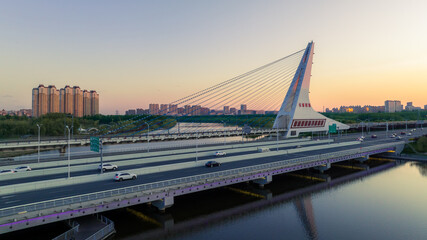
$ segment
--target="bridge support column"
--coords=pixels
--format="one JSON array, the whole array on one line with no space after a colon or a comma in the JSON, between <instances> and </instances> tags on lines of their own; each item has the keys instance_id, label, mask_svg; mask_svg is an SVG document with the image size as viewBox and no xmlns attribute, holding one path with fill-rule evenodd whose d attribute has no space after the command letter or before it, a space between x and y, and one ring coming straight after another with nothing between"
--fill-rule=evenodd
<instances>
[{"instance_id":1,"label":"bridge support column","mask_svg":"<svg viewBox=\"0 0 427 240\"><path fill-rule=\"evenodd\" d=\"M254 180L252 181L255 183L259 185L259 187L263 188L265 184L267 184L271 182L272 182L272 176L270 175L268 176L266 176L266 177Z\"/></svg>"},{"instance_id":2,"label":"bridge support column","mask_svg":"<svg viewBox=\"0 0 427 240\"><path fill-rule=\"evenodd\" d=\"M67 146L62 146L62 148L61 146L59 150L61 154L65 154L67 150Z\"/></svg>"},{"instance_id":3,"label":"bridge support column","mask_svg":"<svg viewBox=\"0 0 427 240\"><path fill-rule=\"evenodd\" d=\"M396 146L395 153L397 155L401 155L399 154L403 151L405 144L401 144L401 145Z\"/></svg>"},{"instance_id":4,"label":"bridge support column","mask_svg":"<svg viewBox=\"0 0 427 240\"><path fill-rule=\"evenodd\" d=\"M163 212L166 208L171 207L174 203L174 197L172 196L166 196L166 197L159 200L153 201L152 204L154 206L159 210Z\"/></svg>"},{"instance_id":5,"label":"bridge support column","mask_svg":"<svg viewBox=\"0 0 427 240\"><path fill-rule=\"evenodd\" d=\"M354 159L362 163L363 162L367 160L369 160L369 155L361 157Z\"/></svg>"},{"instance_id":6,"label":"bridge support column","mask_svg":"<svg viewBox=\"0 0 427 240\"><path fill-rule=\"evenodd\" d=\"M331 168L331 163L327 163L327 164L314 167L314 169L318 170L319 171L322 173L325 173L323 172Z\"/></svg>"}]
</instances>

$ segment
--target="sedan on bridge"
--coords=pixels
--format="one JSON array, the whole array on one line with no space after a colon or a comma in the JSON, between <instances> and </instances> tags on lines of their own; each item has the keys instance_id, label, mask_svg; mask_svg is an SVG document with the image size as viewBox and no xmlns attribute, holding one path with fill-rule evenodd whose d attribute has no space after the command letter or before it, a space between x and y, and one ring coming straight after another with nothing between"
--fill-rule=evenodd
<instances>
[{"instance_id":1,"label":"sedan on bridge","mask_svg":"<svg viewBox=\"0 0 427 240\"><path fill-rule=\"evenodd\" d=\"M206 167L210 167L210 168L214 167L218 167L221 166L221 163L220 163L216 161L208 161L205 165Z\"/></svg>"},{"instance_id":2,"label":"sedan on bridge","mask_svg":"<svg viewBox=\"0 0 427 240\"><path fill-rule=\"evenodd\" d=\"M15 168L15 172L16 172L31 171L32 169L28 166L23 166Z\"/></svg>"},{"instance_id":3,"label":"sedan on bridge","mask_svg":"<svg viewBox=\"0 0 427 240\"><path fill-rule=\"evenodd\" d=\"M226 156L226 152L220 151L216 151L214 154L214 156L218 157L221 156Z\"/></svg>"},{"instance_id":4,"label":"sedan on bridge","mask_svg":"<svg viewBox=\"0 0 427 240\"><path fill-rule=\"evenodd\" d=\"M114 180L116 181L131 180L129 179L135 180L137 177L137 175L132 173L124 172L119 172L121 173L116 173L114 177Z\"/></svg>"},{"instance_id":5,"label":"sedan on bridge","mask_svg":"<svg viewBox=\"0 0 427 240\"><path fill-rule=\"evenodd\" d=\"M119 167L116 165L107 163L105 164L101 165L103 166L99 165L98 167L99 171L102 167L102 171L111 170L115 170Z\"/></svg>"}]
</instances>

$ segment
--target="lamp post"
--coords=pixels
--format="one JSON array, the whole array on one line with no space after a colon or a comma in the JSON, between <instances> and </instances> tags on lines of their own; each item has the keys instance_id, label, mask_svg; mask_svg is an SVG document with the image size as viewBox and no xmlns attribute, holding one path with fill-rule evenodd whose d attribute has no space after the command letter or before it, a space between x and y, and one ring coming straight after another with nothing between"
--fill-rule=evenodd
<instances>
[{"instance_id":1,"label":"lamp post","mask_svg":"<svg viewBox=\"0 0 427 240\"><path fill-rule=\"evenodd\" d=\"M279 130L278 125L277 123L276 130L276 151L278 151L278 150L279 146L278 148L279 136ZM273 123L272 129L273 127L274 129L274 122L276 121L272 121Z\"/></svg>"},{"instance_id":2,"label":"lamp post","mask_svg":"<svg viewBox=\"0 0 427 240\"><path fill-rule=\"evenodd\" d=\"M143 123L147 124L148 128L147 133L147 151L148 153L150 149L149 148L149 140L150 142L149 137L150 125L146 122Z\"/></svg>"},{"instance_id":3,"label":"lamp post","mask_svg":"<svg viewBox=\"0 0 427 240\"><path fill-rule=\"evenodd\" d=\"M68 142L67 140L68 144L68 178L70 178L70 129L68 125L66 127L68 131Z\"/></svg>"},{"instance_id":4,"label":"lamp post","mask_svg":"<svg viewBox=\"0 0 427 240\"><path fill-rule=\"evenodd\" d=\"M41 125L37 124L36 124L38 128L38 163L40 163L40 131Z\"/></svg>"}]
</instances>

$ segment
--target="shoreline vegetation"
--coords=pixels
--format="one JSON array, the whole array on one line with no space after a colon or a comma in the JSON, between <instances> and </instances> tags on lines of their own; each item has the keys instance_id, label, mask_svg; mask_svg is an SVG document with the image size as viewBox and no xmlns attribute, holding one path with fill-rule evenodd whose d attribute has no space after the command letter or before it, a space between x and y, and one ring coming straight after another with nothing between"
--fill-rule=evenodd
<instances>
[{"instance_id":1,"label":"shoreline vegetation","mask_svg":"<svg viewBox=\"0 0 427 240\"><path fill-rule=\"evenodd\" d=\"M169 129L175 126L178 122L195 123L219 123L228 126L242 126L247 125L251 127L267 128L271 128L276 117L274 114L266 115L229 115L183 116L179 117L173 116L141 115L99 115L74 118L71 115L62 113L50 113L37 118L10 116L0 116L0 140L11 140L36 139L38 135L38 129L37 124L41 124L40 135L43 137L64 137L67 135L65 126L73 126L73 136L83 134L87 136L93 134L97 135L106 133L112 129L119 129L111 134L120 132L130 134L142 134L146 132L146 122L150 123L150 129ZM325 116L344 123L349 124L363 122L406 121L404 120L412 121L420 119L427 119L427 110L419 111L391 113L321 113Z\"/></svg>"}]
</instances>

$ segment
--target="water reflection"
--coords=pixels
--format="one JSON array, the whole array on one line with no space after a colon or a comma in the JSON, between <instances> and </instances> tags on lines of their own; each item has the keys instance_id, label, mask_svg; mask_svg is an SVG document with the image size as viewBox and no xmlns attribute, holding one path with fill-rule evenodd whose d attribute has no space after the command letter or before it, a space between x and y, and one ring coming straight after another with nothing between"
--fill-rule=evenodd
<instances>
[{"instance_id":1,"label":"water reflection","mask_svg":"<svg viewBox=\"0 0 427 240\"><path fill-rule=\"evenodd\" d=\"M270 190L266 189L244 189L252 195L259 195L261 199L242 204L223 210L213 212L181 221L175 221L173 214L169 214L165 217L161 217L157 214L153 214L149 217L145 216L143 212L138 212L142 219L154 219L157 223L157 228L135 234L132 236L124 236L119 239L135 240L140 239L197 239L206 232L226 226L232 221L243 216L255 215L255 213L265 211L285 202L293 203L294 208L307 238L313 240L319 238L312 201L312 196L320 192L326 191L330 188L336 189L347 184L347 183L357 181L364 177L396 166L396 162L390 162L367 170L354 173L333 179L329 182L327 181L295 190L277 194L277 195L272 194ZM215 206L221 203L215 202ZM213 239L211 236L205 239Z\"/></svg>"},{"instance_id":2,"label":"water reflection","mask_svg":"<svg viewBox=\"0 0 427 240\"><path fill-rule=\"evenodd\" d=\"M317 237L317 231L314 214L313 208L310 195L304 197L295 199L294 201L294 205L298 213L300 220L303 225L307 235L308 235L309 239L315 240L319 239Z\"/></svg>"}]
</instances>

